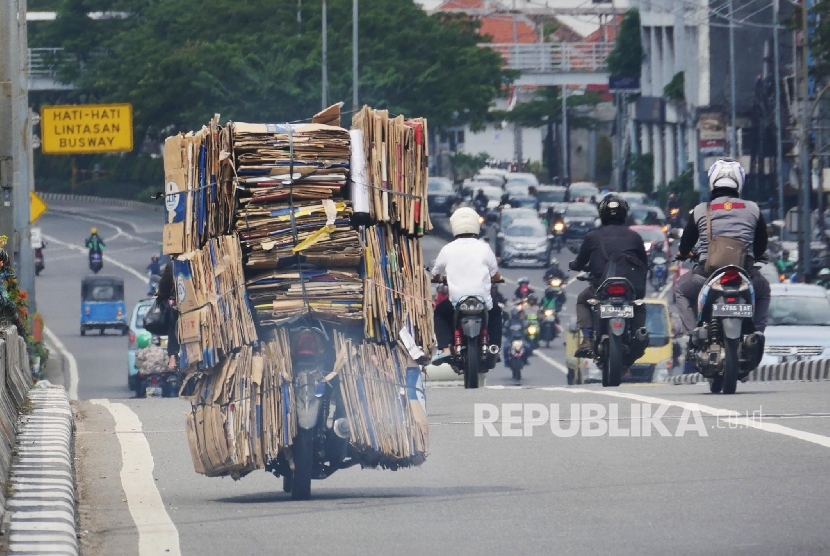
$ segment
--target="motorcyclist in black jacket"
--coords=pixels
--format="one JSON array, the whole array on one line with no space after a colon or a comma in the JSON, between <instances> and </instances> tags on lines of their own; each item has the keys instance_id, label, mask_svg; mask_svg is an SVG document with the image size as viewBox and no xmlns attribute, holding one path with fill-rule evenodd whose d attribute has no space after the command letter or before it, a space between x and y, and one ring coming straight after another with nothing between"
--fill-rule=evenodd
<instances>
[{"instance_id":1,"label":"motorcyclist in black jacket","mask_svg":"<svg viewBox=\"0 0 830 556\"><path fill-rule=\"evenodd\" d=\"M629 207L627 201L612 194L601 199L598 209L602 226L586 235L576 258L570 263L569 268L575 271L587 271L590 275L590 285L578 296L576 305L577 325L581 330L583 338L575 353L577 357L586 357L592 353L593 345L593 320L589 300L595 297L597 288L602 282L608 261L605 254L611 257L619 253L627 252L641 260L645 266L649 263L642 237L625 225ZM632 325L635 330L645 325L645 306L635 306ZM645 350L645 346L629 345L632 354Z\"/></svg>"}]
</instances>

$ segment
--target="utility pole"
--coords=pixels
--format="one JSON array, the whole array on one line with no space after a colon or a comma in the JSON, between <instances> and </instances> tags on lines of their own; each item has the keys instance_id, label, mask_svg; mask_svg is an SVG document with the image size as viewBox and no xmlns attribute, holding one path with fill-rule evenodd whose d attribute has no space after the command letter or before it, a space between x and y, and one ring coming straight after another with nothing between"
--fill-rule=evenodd
<instances>
[{"instance_id":1,"label":"utility pole","mask_svg":"<svg viewBox=\"0 0 830 556\"><path fill-rule=\"evenodd\" d=\"M730 145L730 158L737 159L737 138L736 115L736 78L734 32L734 0L729 0L729 45L730 67L730 94L731 116Z\"/></svg>"},{"instance_id":2,"label":"utility pole","mask_svg":"<svg viewBox=\"0 0 830 556\"><path fill-rule=\"evenodd\" d=\"M302 19L301 8L302 0L298 0L297 13L297 25L298 27L297 32L297 36L299 37L301 36L302 24Z\"/></svg>"},{"instance_id":3,"label":"utility pole","mask_svg":"<svg viewBox=\"0 0 830 556\"><path fill-rule=\"evenodd\" d=\"M322 0L322 109L328 108L327 89L327 27L327 0Z\"/></svg>"},{"instance_id":4,"label":"utility pole","mask_svg":"<svg viewBox=\"0 0 830 556\"><path fill-rule=\"evenodd\" d=\"M562 157L563 177L569 184L569 168L568 145L568 133L567 110L566 100L567 98L567 89L564 84L562 87Z\"/></svg>"},{"instance_id":5,"label":"utility pole","mask_svg":"<svg viewBox=\"0 0 830 556\"><path fill-rule=\"evenodd\" d=\"M355 112L359 109L358 98L358 0L353 0L353 32L352 36L353 48L353 109Z\"/></svg>"},{"instance_id":6,"label":"utility pole","mask_svg":"<svg viewBox=\"0 0 830 556\"><path fill-rule=\"evenodd\" d=\"M808 0L803 0L801 4L801 49L799 62L800 70L799 94L800 100L800 115L799 154L801 185L800 189L802 206L801 211L799 258L800 274L802 281L807 282L811 276L811 198L812 183L809 159L809 133L810 121L808 80L809 76L808 55Z\"/></svg>"},{"instance_id":7,"label":"utility pole","mask_svg":"<svg viewBox=\"0 0 830 556\"><path fill-rule=\"evenodd\" d=\"M12 8L11 2L3 0L0 4L0 123L0 189L0 234L9 238L6 249L10 257L13 257L14 236L13 177L14 142L15 134L12 128L13 117L12 86L13 82L12 65L13 51L17 43L11 35L16 24L16 13Z\"/></svg>"},{"instance_id":8,"label":"utility pole","mask_svg":"<svg viewBox=\"0 0 830 556\"><path fill-rule=\"evenodd\" d=\"M778 219L785 219L784 200L783 152L782 136L783 132L782 127L781 101L780 78L779 33L779 0L774 0L773 5L773 26L774 30L773 39L774 61L773 66L775 90L775 115L776 137L776 170L778 201Z\"/></svg>"}]
</instances>

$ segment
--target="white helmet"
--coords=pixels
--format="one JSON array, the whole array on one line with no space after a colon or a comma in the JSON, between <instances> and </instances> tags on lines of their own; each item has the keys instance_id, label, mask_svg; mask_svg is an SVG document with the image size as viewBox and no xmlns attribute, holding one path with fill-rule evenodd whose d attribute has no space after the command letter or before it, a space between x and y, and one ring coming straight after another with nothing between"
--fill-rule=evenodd
<instances>
[{"instance_id":1,"label":"white helmet","mask_svg":"<svg viewBox=\"0 0 830 556\"><path fill-rule=\"evenodd\" d=\"M455 237L464 234L471 234L478 235L480 232L480 222L478 213L473 209L469 207L461 207L452 214L450 221L452 232Z\"/></svg>"},{"instance_id":2,"label":"white helmet","mask_svg":"<svg viewBox=\"0 0 830 556\"><path fill-rule=\"evenodd\" d=\"M723 158L717 160L709 169L708 176L710 191L716 188L727 188L736 189L738 197L740 195L745 179L745 173L740 163L732 159Z\"/></svg>"}]
</instances>

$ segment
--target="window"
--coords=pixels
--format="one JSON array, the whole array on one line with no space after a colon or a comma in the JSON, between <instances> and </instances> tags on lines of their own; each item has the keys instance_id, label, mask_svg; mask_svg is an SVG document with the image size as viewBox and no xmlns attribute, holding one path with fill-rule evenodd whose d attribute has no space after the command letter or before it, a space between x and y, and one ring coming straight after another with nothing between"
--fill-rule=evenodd
<instances>
[{"instance_id":1,"label":"window","mask_svg":"<svg viewBox=\"0 0 830 556\"><path fill-rule=\"evenodd\" d=\"M668 322L664 306L660 304L652 304L646 304L646 328L649 334L649 347L661 347L666 345L670 342Z\"/></svg>"},{"instance_id":2,"label":"window","mask_svg":"<svg viewBox=\"0 0 830 556\"><path fill-rule=\"evenodd\" d=\"M771 300L769 311L769 324L776 326L794 325L799 326L830 326L830 301L825 297L788 296L774 295Z\"/></svg>"}]
</instances>

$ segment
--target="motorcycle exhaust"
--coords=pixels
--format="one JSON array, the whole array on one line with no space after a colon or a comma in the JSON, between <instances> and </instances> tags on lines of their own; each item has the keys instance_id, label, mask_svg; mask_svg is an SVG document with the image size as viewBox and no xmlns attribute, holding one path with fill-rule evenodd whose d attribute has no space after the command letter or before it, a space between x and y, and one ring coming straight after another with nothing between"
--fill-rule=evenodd
<instances>
[{"instance_id":1,"label":"motorcycle exhaust","mask_svg":"<svg viewBox=\"0 0 830 556\"><path fill-rule=\"evenodd\" d=\"M500 346L494 344L489 346L488 351L489 353L493 355L497 355L500 351Z\"/></svg>"},{"instance_id":2,"label":"motorcycle exhaust","mask_svg":"<svg viewBox=\"0 0 830 556\"><path fill-rule=\"evenodd\" d=\"M333 424L333 431L339 438L347 440L350 439L350 426L349 421L345 418L338 418Z\"/></svg>"},{"instance_id":3,"label":"motorcycle exhaust","mask_svg":"<svg viewBox=\"0 0 830 556\"><path fill-rule=\"evenodd\" d=\"M642 328L637 329L634 334L636 341L644 343L648 341L649 337L647 329L644 327L640 327Z\"/></svg>"}]
</instances>

